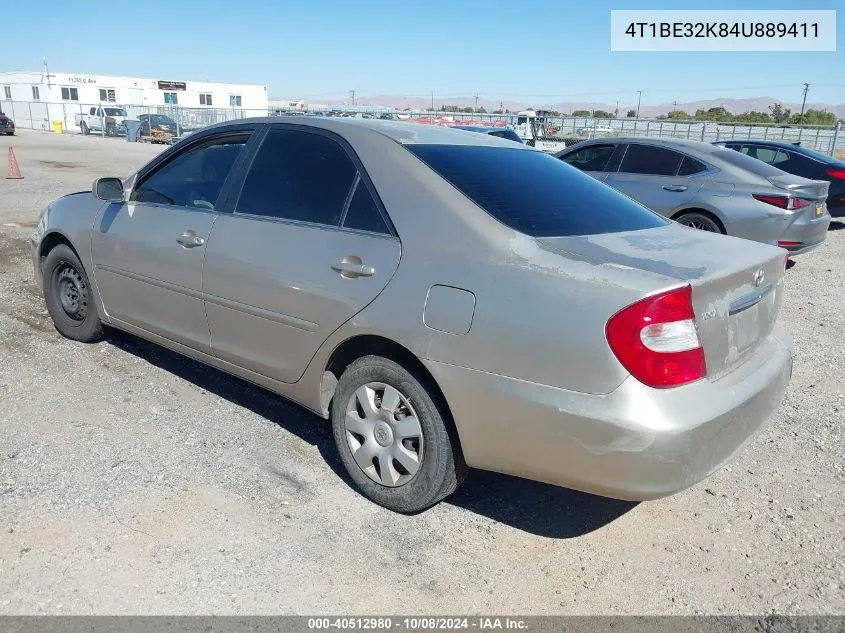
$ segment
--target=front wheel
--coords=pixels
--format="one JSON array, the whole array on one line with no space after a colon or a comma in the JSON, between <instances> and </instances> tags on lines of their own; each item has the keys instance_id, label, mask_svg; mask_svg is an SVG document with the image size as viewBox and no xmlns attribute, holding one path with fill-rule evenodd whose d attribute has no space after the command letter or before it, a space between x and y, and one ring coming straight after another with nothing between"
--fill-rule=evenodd
<instances>
[{"instance_id":1,"label":"front wheel","mask_svg":"<svg viewBox=\"0 0 845 633\"><path fill-rule=\"evenodd\" d=\"M84 268L75 253L66 244L60 244L51 250L45 260L43 268L43 286L46 305L55 326L59 333L68 338L83 342L95 342L103 339L103 327L98 315L91 286Z\"/></svg>"},{"instance_id":2,"label":"front wheel","mask_svg":"<svg viewBox=\"0 0 845 633\"><path fill-rule=\"evenodd\" d=\"M372 501L396 512L411 513L426 509L451 494L463 480L467 469L455 434L451 433L444 416L428 389L412 374L396 362L377 356L366 356L355 361L345 370L339 381L333 400L332 423L334 438L343 464L359 491Z\"/></svg>"}]
</instances>

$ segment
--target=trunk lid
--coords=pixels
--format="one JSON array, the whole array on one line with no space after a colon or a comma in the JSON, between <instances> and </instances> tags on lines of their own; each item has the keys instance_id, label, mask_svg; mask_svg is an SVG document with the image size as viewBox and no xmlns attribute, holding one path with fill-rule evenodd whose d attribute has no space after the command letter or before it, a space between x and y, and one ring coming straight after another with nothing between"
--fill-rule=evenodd
<instances>
[{"instance_id":1,"label":"trunk lid","mask_svg":"<svg viewBox=\"0 0 845 633\"><path fill-rule=\"evenodd\" d=\"M654 293L686 282L691 285L696 327L705 355L708 379L716 379L747 359L772 330L781 304L781 293L786 251L777 247L688 228L674 223L665 227L631 232L559 238L538 238L543 248L598 265L629 268L654 274Z\"/></svg>"},{"instance_id":2,"label":"trunk lid","mask_svg":"<svg viewBox=\"0 0 845 633\"><path fill-rule=\"evenodd\" d=\"M796 197L811 200L826 200L830 184L829 182L825 181L807 179L802 177L784 173L783 175L770 177L767 179L772 185L789 193Z\"/></svg>"}]
</instances>

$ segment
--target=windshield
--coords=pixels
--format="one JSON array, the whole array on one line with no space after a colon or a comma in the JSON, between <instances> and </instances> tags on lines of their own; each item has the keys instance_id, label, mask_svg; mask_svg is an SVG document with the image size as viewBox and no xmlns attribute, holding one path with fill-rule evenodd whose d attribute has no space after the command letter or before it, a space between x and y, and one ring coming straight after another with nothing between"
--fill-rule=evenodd
<instances>
[{"instance_id":1,"label":"windshield","mask_svg":"<svg viewBox=\"0 0 845 633\"><path fill-rule=\"evenodd\" d=\"M486 146L406 145L406 148L493 217L513 229L535 237L587 235L645 229L663 226L668 222L639 204L554 157L538 151Z\"/></svg>"},{"instance_id":2,"label":"windshield","mask_svg":"<svg viewBox=\"0 0 845 633\"><path fill-rule=\"evenodd\" d=\"M126 114L125 110L118 108L105 108L105 112L107 116L121 116L125 118Z\"/></svg>"}]
</instances>

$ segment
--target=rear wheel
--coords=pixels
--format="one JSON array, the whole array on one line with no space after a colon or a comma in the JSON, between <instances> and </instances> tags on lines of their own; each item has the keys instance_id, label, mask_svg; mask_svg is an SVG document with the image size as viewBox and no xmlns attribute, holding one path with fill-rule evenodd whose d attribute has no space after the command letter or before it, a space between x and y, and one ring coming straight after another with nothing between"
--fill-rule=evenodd
<instances>
[{"instance_id":1,"label":"rear wheel","mask_svg":"<svg viewBox=\"0 0 845 633\"><path fill-rule=\"evenodd\" d=\"M720 222L714 217L709 214L701 212L687 212L676 217L675 220L679 223L689 227L710 232L720 233L724 234L726 233Z\"/></svg>"},{"instance_id":2,"label":"rear wheel","mask_svg":"<svg viewBox=\"0 0 845 633\"><path fill-rule=\"evenodd\" d=\"M340 379L333 399L332 414L333 433L342 462L359 491L371 500L391 510L406 513L421 511L435 504L453 492L463 480L467 470L457 440L450 433L440 409L423 383L400 365L383 357L367 356L355 361L346 369Z\"/></svg>"},{"instance_id":3,"label":"rear wheel","mask_svg":"<svg viewBox=\"0 0 845 633\"><path fill-rule=\"evenodd\" d=\"M68 338L83 342L95 342L103 338L103 327L98 315L94 301L93 292L83 266L73 251L66 244L60 244L50 251L45 260L43 270L43 284L45 300L48 311L58 332Z\"/></svg>"}]
</instances>

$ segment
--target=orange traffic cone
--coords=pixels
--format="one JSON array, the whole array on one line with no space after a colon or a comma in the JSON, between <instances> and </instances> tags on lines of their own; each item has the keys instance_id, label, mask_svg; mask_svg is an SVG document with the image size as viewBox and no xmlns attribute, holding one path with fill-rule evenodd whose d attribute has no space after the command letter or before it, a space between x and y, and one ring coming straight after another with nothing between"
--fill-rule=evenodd
<instances>
[{"instance_id":1,"label":"orange traffic cone","mask_svg":"<svg viewBox=\"0 0 845 633\"><path fill-rule=\"evenodd\" d=\"M7 179L23 179L18 165L12 147L9 147L8 158Z\"/></svg>"}]
</instances>

